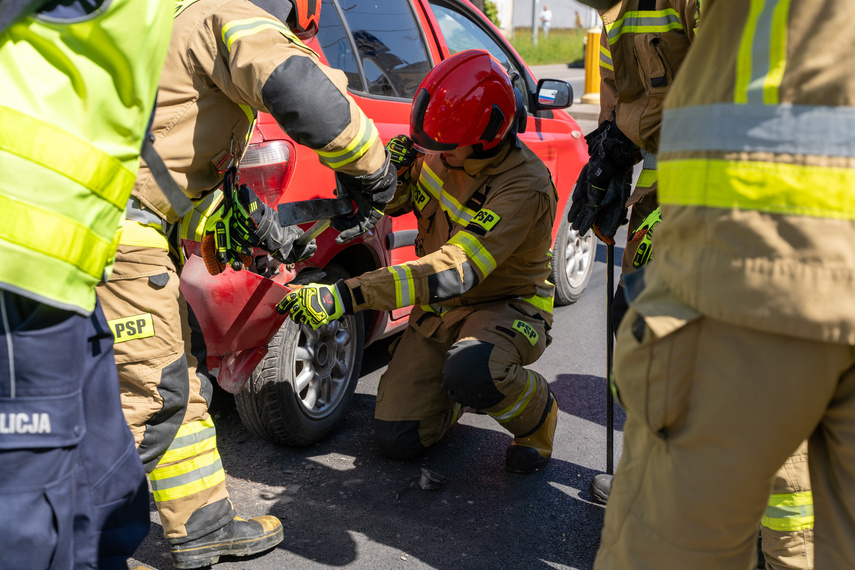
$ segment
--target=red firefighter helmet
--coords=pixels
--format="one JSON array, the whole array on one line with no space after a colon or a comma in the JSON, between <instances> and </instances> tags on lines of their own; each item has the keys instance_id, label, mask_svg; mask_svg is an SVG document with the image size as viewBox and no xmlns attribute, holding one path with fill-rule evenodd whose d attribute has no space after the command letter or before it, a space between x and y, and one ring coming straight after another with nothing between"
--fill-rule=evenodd
<instances>
[{"instance_id":1,"label":"red firefighter helmet","mask_svg":"<svg viewBox=\"0 0 855 570\"><path fill-rule=\"evenodd\" d=\"M287 18L287 23L289 27L301 41L308 41L317 34L319 26L319 20L321 9L322 0L290 0L292 5L292 9Z\"/></svg>"},{"instance_id":2,"label":"red firefighter helmet","mask_svg":"<svg viewBox=\"0 0 855 570\"><path fill-rule=\"evenodd\" d=\"M485 50L467 50L458 53L438 64L424 79L417 90L410 115L410 136L418 147L431 151L447 151L458 147L482 144L484 150L496 147L511 130L516 122L518 112L522 106L522 97L513 86L508 74L499 62Z\"/></svg>"}]
</instances>

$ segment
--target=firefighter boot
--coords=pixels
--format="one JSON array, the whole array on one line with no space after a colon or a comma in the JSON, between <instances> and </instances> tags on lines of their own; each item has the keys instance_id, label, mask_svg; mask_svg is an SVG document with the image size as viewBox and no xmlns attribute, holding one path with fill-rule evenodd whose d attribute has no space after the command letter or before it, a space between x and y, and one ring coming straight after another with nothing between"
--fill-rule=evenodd
<instances>
[{"instance_id":1,"label":"firefighter boot","mask_svg":"<svg viewBox=\"0 0 855 570\"><path fill-rule=\"evenodd\" d=\"M545 416L541 423L535 430L525 437L515 437L508 449L506 455L506 471L517 473L529 473L545 467L549 462L553 448L553 441L558 415L558 407L557 402L550 391Z\"/></svg>"},{"instance_id":2,"label":"firefighter boot","mask_svg":"<svg viewBox=\"0 0 855 570\"><path fill-rule=\"evenodd\" d=\"M596 501L606 505L611 489L613 475L601 473L595 476L590 485L589 491L595 500Z\"/></svg>"},{"instance_id":3,"label":"firefighter boot","mask_svg":"<svg viewBox=\"0 0 855 570\"><path fill-rule=\"evenodd\" d=\"M237 517L224 526L208 534L186 542L172 545L171 554L174 567L181 569L189 569L206 567L217 563L221 555L238 556L245 556L259 553L275 546L283 540L283 529L279 520L274 516L264 515L247 520Z\"/></svg>"}]
</instances>

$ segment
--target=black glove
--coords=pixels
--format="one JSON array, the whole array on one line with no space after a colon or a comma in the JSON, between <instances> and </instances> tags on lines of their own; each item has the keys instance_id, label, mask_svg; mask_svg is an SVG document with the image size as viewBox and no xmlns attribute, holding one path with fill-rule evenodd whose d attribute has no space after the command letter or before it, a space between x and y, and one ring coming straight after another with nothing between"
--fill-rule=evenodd
<instances>
[{"instance_id":1,"label":"black glove","mask_svg":"<svg viewBox=\"0 0 855 570\"><path fill-rule=\"evenodd\" d=\"M586 136L590 158L580 174L573 193L571 207L568 213L568 220L574 229L584 235L595 224L598 229L598 236L608 243L625 216L625 202L629 195L624 185L627 181L631 182L635 151L635 146L617 127L614 121L605 121L594 131Z\"/></svg>"},{"instance_id":2,"label":"black glove","mask_svg":"<svg viewBox=\"0 0 855 570\"><path fill-rule=\"evenodd\" d=\"M614 245L614 237L619 227L627 221L627 210L626 203L631 192L632 169L615 174L610 181L593 223L592 229L597 237L608 245Z\"/></svg>"},{"instance_id":3,"label":"black glove","mask_svg":"<svg viewBox=\"0 0 855 570\"><path fill-rule=\"evenodd\" d=\"M389 151L391 164L393 165L399 178L406 173L417 157L418 152L414 147L413 141L405 135L397 135L390 140L386 145L386 149Z\"/></svg>"},{"instance_id":4,"label":"black glove","mask_svg":"<svg viewBox=\"0 0 855 570\"><path fill-rule=\"evenodd\" d=\"M372 203L384 206L391 200L395 193L397 185L397 170L390 160L390 152L387 148L384 165L373 173L368 175L354 176L337 172L336 178L341 188L352 198L359 194Z\"/></svg>"},{"instance_id":5,"label":"black glove","mask_svg":"<svg viewBox=\"0 0 855 570\"><path fill-rule=\"evenodd\" d=\"M382 219L385 202L379 203L370 201L360 194L353 194L351 197L357 208L354 214L344 217L331 218L331 226L341 233L334 239L339 245L350 241L362 234L370 230Z\"/></svg>"}]
</instances>

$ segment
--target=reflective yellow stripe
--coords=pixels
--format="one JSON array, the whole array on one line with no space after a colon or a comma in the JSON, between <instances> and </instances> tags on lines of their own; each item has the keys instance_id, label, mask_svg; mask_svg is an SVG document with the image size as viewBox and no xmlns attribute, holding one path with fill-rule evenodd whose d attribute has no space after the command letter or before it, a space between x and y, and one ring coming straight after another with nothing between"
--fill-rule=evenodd
<instances>
[{"instance_id":1,"label":"reflective yellow stripe","mask_svg":"<svg viewBox=\"0 0 855 570\"><path fill-rule=\"evenodd\" d=\"M313 54L317 57L317 53L300 41L289 28L280 22L266 18L250 18L252 19L237 20L230 22L223 27L222 34L222 40L230 52L232 46L235 41L243 37L256 34L264 30L272 29L279 32L293 43Z\"/></svg>"},{"instance_id":2,"label":"reflective yellow stripe","mask_svg":"<svg viewBox=\"0 0 855 570\"><path fill-rule=\"evenodd\" d=\"M786 34L790 0L750 0L751 2L745 29L741 39L737 59L734 101L741 104L750 103L772 105L779 104L779 89L786 65Z\"/></svg>"},{"instance_id":3,"label":"reflective yellow stripe","mask_svg":"<svg viewBox=\"0 0 855 570\"><path fill-rule=\"evenodd\" d=\"M814 524L814 511L811 491L805 492L777 494L771 494L767 508L761 521L762 525L772 530L783 532L792 532L812 528Z\"/></svg>"},{"instance_id":4,"label":"reflective yellow stripe","mask_svg":"<svg viewBox=\"0 0 855 570\"><path fill-rule=\"evenodd\" d=\"M600 66L606 69L613 70L613 62L609 50L604 46L600 44Z\"/></svg>"},{"instance_id":5,"label":"reflective yellow stripe","mask_svg":"<svg viewBox=\"0 0 855 570\"><path fill-rule=\"evenodd\" d=\"M427 164L424 163L419 181L420 187L424 189L438 201L440 206L449 216L452 222L465 226L470 222L477 212L462 205L452 196L443 191L442 181L438 175L431 170Z\"/></svg>"},{"instance_id":6,"label":"reflective yellow stripe","mask_svg":"<svg viewBox=\"0 0 855 570\"><path fill-rule=\"evenodd\" d=\"M358 115L359 119L359 128L357 134L348 145L344 149L337 151L316 151L321 161L328 166L335 169L355 161L369 151L373 143L380 136L373 122L361 110Z\"/></svg>"},{"instance_id":7,"label":"reflective yellow stripe","mask_svg":"<svg viewBox=\"0 0 855 570\"><path fill-rule=\"evenodd\" d=\"M660 161L659 174L662 183L659 188L660 203L733 209L755 210L775 214L786 214L848 220L855 220L855 169L798 165L781 163L694 159Z\"/></svg>"},{"instance_id":8,"label":"reflective yellow stripe","mask_svg":"<svg viewBox=\"0 0 855 570\"><path fill-rule=\"evenodd\" d=\"M496 268L497 264L494 258L478 239L466 232L460 231L451 238L447 243L461 248L482 273L482 277L486 277Z\"/></svg>"},{"instance_id":9,"label":"reflective yellow stripe","mask_svg":"<svg viewBox=\"0 0 855 570\"><path fill-rule=\"evenodd\" d=\"M414 304L415 300L415 294L413 278L411 268L406 265L387 266L387 270L392 274L394 278L396 298L396 303L398 308L408 307Z\"/></svg>"},{"instance_id":10,"label":"reflective yellow stripe","mask_svg":"<svg viewBox=\"0 0 855 570\"><path fill-rule=\"evenodd\" d=\"M629 11L619 20L605 26L608 37L609 45L614 45L620 36L626 33L662 33L682 28L678 13L673 9L668 9L657 11Z\"/></svg>"},{"instance_id":11,"label":"reflective yellow stripe","mask_svg":"<svg viewBox=\"0 0 855 570\"><path fill-rule=\"evenodd\" d=\"M506 423L521 414L524 410L533 396L535 392L536 383L533 375L530 371L526 371L528 379L524 391L511 405L497 413L488 413L500 423Z\"/></svg>"},{"instance_id":12,"label":"reflective yellow stripe","mask_svg":"<svg viewBox=\"0 0 855 570\"><path fill-rule=\"evenodd\" d=\"M554 305L554 298L550 296L551 297L546 297L535 295L528 297L524 298L523 300L544 311L548 313L552 313Z\"/></svg>"},{"instance_id":13,"label":"reflective yellow stripe","mask_svg":"<svg viewBox=\"0 0 855 570\"><path fill-rule=\"evenodd\" d=\"M166 453L160 459L159 463L164 465L185 459L212 450L216 448L216 431L212 420L209 416L206 420L197 421L182 425Z\"/></svg>"},{"instance_id":14,"label":"reflective yellow stripe","mask_svg":"<svg viewBox=\"0 0 855 570\"><path fill-rule=\"evenodd\" d=\"M658 177L657 170L653 169L643 169L640 174L637 183L637 187L646 188L652 187L657 181Z\"/></svg>"},{"instance_id":15,"label":"reflective yellow stripe","mask_svg":"<svg viewBox=\"0 0 855 570\"><path fill-rule=\"evenodd\" d=\"M180 238L201 242L207 230L208 221L213 213L219 208L222 202L222 190L217 190L195 205L194 209L183 217L180 224Z\"/></svg>"},{"instance_id":16,"label":"reflective yellow stripe","mask_svg":"<svg viewBox=\"0 0 855 570\"><path fill-rule=\"evenodd\" d=\"M139 222L126 219L123 221L119 243L121 245L159 248L169 250L169 245L168 241L160 228L144 225Z\"/></svg>"},{"instance_id":17,"label":"reflective yellow stripe","mask_svg":"<svg viewBox=\"0 0 855 570\"><path fill-rule=\"evenodd\" d=\"M129 170L116 158L107 154L96 147L64 130L4 106L0 106L0 148L58 173L83 186L123 212L136 174Z\"/></svg>"},{"instance_id":18,"label":"reflective yellow stripe","mask_svg":"<svg viewBox=\"0 0 855 570\"><path fill-rule=\"evenodd\" d=\"M157 467L149 476L155 501L160 502L182 498L217 486L225 482L225 475L220 456L217 450L192 459L165 467Z\"/></svg>"},{"instance_id":19,"label":"reflective yellow stripe","mask_svg":"<svg viewBox=\"0 0 855 570\"><path fill-rule=\"evenodd\" d=\"M0 194L0 239L26 248L49 257L68 263L93 278L96 282L102 278L105 260L112 259L115 251L115 238L108 241L93 233L89 228L70 219L33 205L21 202Z\"/></svg>"}]
</instances>

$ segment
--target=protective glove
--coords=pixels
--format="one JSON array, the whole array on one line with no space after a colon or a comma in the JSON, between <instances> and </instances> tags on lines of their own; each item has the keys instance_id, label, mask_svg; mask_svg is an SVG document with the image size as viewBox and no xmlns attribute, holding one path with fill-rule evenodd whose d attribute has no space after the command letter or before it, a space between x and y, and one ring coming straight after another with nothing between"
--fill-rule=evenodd
<instances>
[{"instance_id":1,"label":"protective glove","mask_svg":"<svg viewBox=\"0 0 855 570\"><path fill-rule=\"evenodd\" d=\"M619 227L627 221L627 210L626 203L631 193L632 169L618 173L611 179L595 216L592 228L596 236L607 245L615 245L613 238Z\"/></svg>"},{"instance_id":2,"label":"protective glove","mask_svg":"<svg viewBox=\"0 0 855 570\"><path fill-rule=\"evenodd\" d=\"M337 285L330 285L314 283L310 283L290 292L276 307L277 311L281 314L289 313L290 318L299 324L307 324L316 330L321 326L325 325L341 317L344 313L344 304Z\"/></svg>"},{"instance_id":3,"label":"protective glove","mask_svg":"<svg viewBox=\"0 0 855 570\"><path fill-rule=\"evenodd\" d=\"M661 208L657 208L645 218L642 223L632 234L629 241L631 243L641 242L638 247L633 260L633 267L638 268L648 263L652 257L652 240L654 231L656 227L661 221Z\"/></svg>"},{"instance_id":4,"label":"protective glove","mask_svg":"<svg viewBox=\"0 0 855 570\"><path fill-rule=\"evenodd\" d=\"M599 219L600 238L611 238L625 216L625 199L621 202L615 198L624 195L624 181L631 180L636 146L618 129L613 121L604 121L597 129L586 136L590 158L577 180L572 197L573 201L568 214L568 220L573 228L583 235L596 223L594 219ZM616 219L618 224L612 229ZM607 213L604 209L614 210ZM607 243L613 240L602 240Z\"/></svg>"},{"instance_id":5,"label":"protective glove","mask_svg":"<svg viewBox=\"0 0 855 570\"><path fill-rule=\"evenodd\" d=\"M318 249L314 240L302 246L294 247L294 241L302 235L303 231L296 226L282 227L278 222L278 216L272 209L262 202L251 188L245 184L236 189L225 191L223 206L208 220L208 227L212 229L213 239L207 235L203 241L203 252L209 272L214 275L224 270L226 263L236 271L252 262L252 247L259 247L269 252L274 258L283 263L290 264L308 258ZM210 250L212 242L216 253L217 266L209 261L206 248Z\"/></svg>"},{"instance_id":6,"label":"protective glove","mask_svg":"<svg viewBox=\"0 0 855 570\"><path fill-rule=\"evenodd\" d=\"M397 135L390 140L386 145L386 149L389 151L391 163L396 170L399 179L406 174L418 155L418 151L414 147L413 141L405 135Z\"/></svg>"},{"instance_id":7,"label":"protective glove","mask_svg":"<svg viewBox=\"0 0 855 570\"><path fill-rule=\"evenodd\" d=\"M334 218L330 221L333 228L340 232L335 241L340 244L348 242L373 228L382 217L385 206L394 196L397 184L397 173L391 161L391 152L386 148L386 159L384 165L374 173L370 175L356 177L340 173L336 173L340 188L352 199L356 206L355 214L344 217Z\"/></svg>"},{"instance_id":8,"label":"protective glove","mask_svg":"<svg viewBox=\"0 0 855 570\"><path fill-rule=\"evenodd\" d=\"M351 197L356 206L356 211L351 215L344 217L331 218L331 226L341 233L335 238L336 243L343 244L352 240L373 228L382 218L385 206L385 202L381 203L373 202L368 200L361 195L357 194Z\"/></svg>"},{"instance_id":9,"label":"protective glove","mask_svg":"<svg viewBox=\"0 0 855 570\"><path fill-rule=\"evenodd\" d=\"M391 162L391 154L387 148L384 164L376 171L370 175L354 176L336 172L336 178L342 190L352 198L359 195L365 198L370 202L383 205L387 204L394 196L397 185L397 169Z\"/></svg>"}]
</instances>

